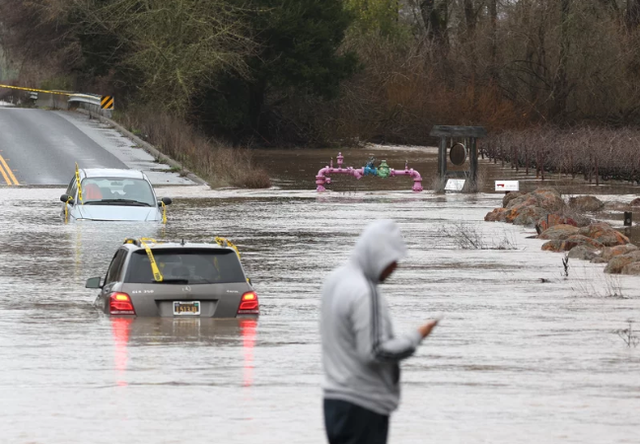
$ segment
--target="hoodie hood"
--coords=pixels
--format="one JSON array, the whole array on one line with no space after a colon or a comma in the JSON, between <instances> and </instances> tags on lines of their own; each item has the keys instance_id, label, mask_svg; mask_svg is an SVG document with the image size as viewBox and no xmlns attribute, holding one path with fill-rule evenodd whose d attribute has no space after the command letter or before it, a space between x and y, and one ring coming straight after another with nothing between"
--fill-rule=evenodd
<instances>
[{"instance_id":1,"label":"hoodie hood","mask_svg":"<svg viewBox=\"0 0 640 444\"><path fill-rule=\"evenodd\" d=\"M77 214L74 216L79 219L100 220L127 221L156 221L161 219L161 213L157 208L151 207L129 206L93 205L77 205Z\"/></svg>"},{"instance_id":2,"label":"hoodie hood","mask_svg":"<svg viewBox=\"0 0 640 444\"><path fill-rule=\"evenodd\" d=\"M352 253L352 259L368 279L375 283L379 282L380 275L391 263L399 261L407 256L407 249L398 225L392 220L377 220L368 225L357 240L355 247Z\"/></svg>"}]
</instances>

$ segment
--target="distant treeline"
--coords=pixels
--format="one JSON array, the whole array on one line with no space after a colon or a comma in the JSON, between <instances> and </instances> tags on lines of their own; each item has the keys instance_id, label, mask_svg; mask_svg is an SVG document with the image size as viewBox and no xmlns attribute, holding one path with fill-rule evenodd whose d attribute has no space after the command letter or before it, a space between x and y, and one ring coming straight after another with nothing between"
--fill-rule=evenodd
<instances>
[{"instance_id":1,"label":"distant treeline","mask_svg":"<svg viewBox=\"0 0 640 444\"><path fill-rule=\"evenodd\" d=\"M426 143L431 124L480 124L493 131L523 129L533 124L617 126L640 124L640 0L34 0L28 1L0 0L0 43L17 77L13 80L31 86L61 88L116 95L119 105L162 110L187 120L209 134L237 142L267 145L368 141Z\"/></svg>"}]
</instances>

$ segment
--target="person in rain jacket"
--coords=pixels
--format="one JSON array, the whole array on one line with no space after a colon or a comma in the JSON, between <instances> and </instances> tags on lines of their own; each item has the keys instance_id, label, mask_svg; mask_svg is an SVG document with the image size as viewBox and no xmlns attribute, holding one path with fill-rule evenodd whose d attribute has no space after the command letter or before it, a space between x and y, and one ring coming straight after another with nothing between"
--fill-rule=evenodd
<instances>
[{"instance_id":1,"label":"person in rain jacket","mask_svg":"<svg viewBox=\"0 0 640 444\"><path fill-rule=\"evenodd\" d=\"M377 286L392 274L400 260L407 256L407 250L399 228L393 220L379 220L370 224L359 237L350 259L327 276L322 289L321 326L322 357L325 379L323 387L325 427L330 444L368 444L387 443L389 416L398 406L400 394L399 382L400 378L399 362L413 354L417 347L436 325L437 321L429 321L414 331L404 336L395 335L386 301Z\"/></svg>"}]
</instances>

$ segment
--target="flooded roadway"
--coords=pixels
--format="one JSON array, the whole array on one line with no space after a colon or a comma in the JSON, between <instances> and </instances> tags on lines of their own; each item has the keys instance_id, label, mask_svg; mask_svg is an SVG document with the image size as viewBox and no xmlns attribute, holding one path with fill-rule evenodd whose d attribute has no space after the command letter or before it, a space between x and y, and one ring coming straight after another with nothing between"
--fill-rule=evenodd
<instances>
[{"instance_id":1,"label":"flooded roadway","mask_svg":"<svg viewBox=\"0 0 640 444\"><path fill-rule=\"evenodd\" d=\"M435 314L445 318L413 358L403 364L403 402L391 421L391 443L636 443L640 432L640 348L628 348L615 331L627 327L627 319L640 320L639 277L606 278L600 265L572 261L568 279L562 276L561 255L539 251L542 241L526 238L533 230L481 221L486 213L500 204L501 195L411 194L409 179L394 189L373 192L338 180L331 186L340 191L319 196L312 190L315 165L304 172L283 172L277 181L281 189L257 191L228 190L208 191L198 187L163 188L159 194L174 197L167 226L107 223L62 224L58 217L60 188L0 188L0 366L0 443L17 443L323 443L320 352L318 329L319 288L324 275L347 257L355 239L368 220L390 216L400 223L410 248L410 257L384 287L398 330L412 329ZM259 294L262 312L258 322L235 320L211 323L188 320L108 319L91 307L96 291L84 289L85 279L104 274L111 256L126 236L142 236L193 241L211 240L215 235L227 236L240 247L243 263ZM461 249L455 237L460 230L480 236L487 250ZM269 153L261 159L280 159L286 166L290 158ZM614 290L624 298L609 296Z\"/></svg>"}]
</instances>

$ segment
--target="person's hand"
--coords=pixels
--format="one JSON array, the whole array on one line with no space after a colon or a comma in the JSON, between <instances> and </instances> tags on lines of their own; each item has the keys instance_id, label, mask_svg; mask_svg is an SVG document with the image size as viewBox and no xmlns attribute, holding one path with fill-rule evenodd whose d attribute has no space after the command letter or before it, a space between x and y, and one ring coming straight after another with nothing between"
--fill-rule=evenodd
<instances>
[{"instance_id":1,"label":"person's hand","mask_svg":"<svg viewBox=\"0 0 640 444\"><path fill-rule=\"evenodd\" d=\"M428 322L419 327L418 330L422 337L423 338L425 338L430 334L434 327L438 324L438 320L432 320Z\"/></svg>"}]
</instances>

